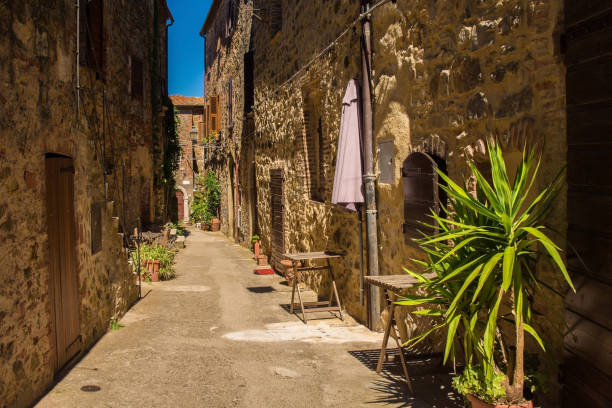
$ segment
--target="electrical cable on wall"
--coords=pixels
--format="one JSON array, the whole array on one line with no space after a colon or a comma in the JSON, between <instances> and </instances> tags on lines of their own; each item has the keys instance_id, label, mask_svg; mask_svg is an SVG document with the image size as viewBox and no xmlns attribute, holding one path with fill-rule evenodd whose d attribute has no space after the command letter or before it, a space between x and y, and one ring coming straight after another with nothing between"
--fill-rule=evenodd
<instances>
[{"instance_id":1,"label":"electrical cable on wall","mask_svg":"<svg viewBox=\"0 0 612 408\"><path fill-rule=\"evenodd\" d=\"M396 0L381 0L365 12L361 14L354 20L329 44L318 53L307 63L300 68L284 82L271 91L272 94L276 94L279 90L294 79L300 73L311 66L316 61L324 55L325 53L338 44L339 40L343 37L352 29L358 25L361 21L369 16L373 11L390 2L396 3ZM254 111L264 100L252 106Z\"/></svg>"}]
</instances>

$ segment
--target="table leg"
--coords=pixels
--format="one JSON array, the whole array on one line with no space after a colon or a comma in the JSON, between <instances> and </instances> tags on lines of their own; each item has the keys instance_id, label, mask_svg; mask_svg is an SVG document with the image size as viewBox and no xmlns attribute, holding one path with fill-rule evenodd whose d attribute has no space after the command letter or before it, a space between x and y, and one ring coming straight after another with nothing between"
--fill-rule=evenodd
<instances>
[{"instance_id":1,"label":"table leg","mask_svg":"<svg viewBox=\"0 0 612 408\"><path fill-rule=\"evenodd\" d=\"M397 344L401 362L404 373L406 380L407 385L411 393L414 394L414 393L408 373L407 367L403 352L403 348L399 339L399 334L396 329L397 328L393 327L395 340Z\"/></svg>"},{"instance_id":2,"label":"table leg","mask_svg":"<svg viewBox=\"0 0 612 408\"><path fill-rule=\"evenodd\" d=\"M393 320L393 316L395 305L393 302L389 307L389 318L385 328L384 335L379 358L376 371L379 374L382 368L383 362L386 356L386 349L391 328ZM385 298L388 298L387 289L384 289Z\"/></svg>"},{"instance_id":3,"label":"table leg","mask_svg":"<svg viewBox=\"0 0 612 408\"><path fill-rule=\"evenodd\" d=\"M297 277L296 275L295 264L296 263L292 262L293 270L293 279L292 292L290 308L290 313L293 314L294 310L294 303L296 287Z\"/></svg>"},{"instance_id":4,"label":"table leg","mask_svg":"<svg viewBox=\"0 0 612 408\"><path fill-rule=\"evenodd\" d=\"M338 308L339 308L339 315L341 320L343 320L342 310L341 309L341 305L336 285L334 276L331 267L329 259L327 259L328 270L331 278L333 291L334 292Z\"/></svg>"},{"instance_id":5,"label":"table leg","mask_svg":"<svg viewBox=\"0 0 612 408\"><path fill-rule=\"evenodd\" d=\"M294 269L296 284L297 291L300 304L303 318L305 324L307 324L307 322L305 310L299 286L299 281L300 275L299 271L296 266L293 267L296 269Z\"/></svg>"}]
</instances>

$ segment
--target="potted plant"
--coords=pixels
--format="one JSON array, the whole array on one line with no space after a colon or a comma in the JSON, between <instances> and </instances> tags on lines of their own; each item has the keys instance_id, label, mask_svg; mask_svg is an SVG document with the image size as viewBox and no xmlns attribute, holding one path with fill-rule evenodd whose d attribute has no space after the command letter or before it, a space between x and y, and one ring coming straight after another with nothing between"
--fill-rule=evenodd
<instances>
[{"instance_id":1,"label":"potted plant","mask_svg":"<svg viewBox=\"0 0 612 408\"><path fill-rule=\"evenodd\" d=\"M174 278L175 272L172 266L174 262L175 252L163 246L155 245L142 245L140 248L140 259L142 263L141 270L142 275L145 281L151 281L156 282L160 280L168 280ZM134 254L131 258L135 259ZM136 263L133 263L135 268Z\"/></svg>"},{"instance_id":2,"label":"potted plant","mask_svg":"<svg viewBox=\"0 0 612 408\"><path fill-rule=\"evenodd\" d=\"M421 306L414 314L436 316L441 320L432 329L409 340L406 345L414 345L438 330L447 329L444 360L454 356L456 344L461 344L464 353L465 367L462 374L454 378L454 387L470 401L473 407L532 407L532 402L524 399L525 371L525 333L529 334L544 351L545 346L533 323L532 300L541 284L535 273L535 265L540 257L549 257L571 287L574 288L560 254L560 248L547 236L543 221L563 182L562 171L551 183L531 200L529 193L535 182L540 162L534 160L534 152L524 152L513 181L509 177L500 147L489 141L488 147L493 183L488 182L472 162L467 161L476 181L476 190L471 192L468 187L462 188L438 170L445 185L440 186L449 196L449 208L444 210L446 216L432 213L433 224L429 226L439 231L416 241L427 255L428 261L414 261L428 272L434 272L434 278L405 269L419 281L424 294L405 296L397 303L401 305Z\"/></svg>"},{"instance_id":3,"label":"potted plant","mask_svg":"<svg viewBox=\"0 0 612 408\"><path fill-rule=\"evenodd\" d=\"M260 237L257 235L253 235L252 237L252 241L254 253L254 259L258 260L260 253Z\"/></svg>"},{"instance_id":4,"label":"potted plant","mask_svg":"<svg viewBox=\"0 0 612 408\"><path fill-rule=\"evenodd\" d=\"M201 222L203 230L207 230L211 226L213 231L219 231L220 221L217 217L221 195L221 190L220 185L213 170L209 170L205 176L199 175L196 181L196 191L194 191L194 197L191 208L192 210L191 217L194 222Z\"/></svg>"}]
</instances>

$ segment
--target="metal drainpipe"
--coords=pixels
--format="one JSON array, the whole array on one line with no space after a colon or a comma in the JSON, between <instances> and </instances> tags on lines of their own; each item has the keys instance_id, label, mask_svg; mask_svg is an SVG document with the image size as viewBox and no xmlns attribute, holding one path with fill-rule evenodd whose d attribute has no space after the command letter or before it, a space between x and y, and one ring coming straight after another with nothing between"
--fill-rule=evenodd
<instances>
[{"instance_id":1,"label":"metal drainpipe","mask_svg":"<svg viewBox=\"0 0 612 408\"><path fill-rule=\"evenodd\" d=\"M371 31L370 14L362 20L363 38L361 47L362 65L362 101L363 117L365 166L363 179L365 188L366 210L367 244L369 275L374 276L379 276L377 232L377 217L375 184L376 178L373 167L373 147L371 85ZM373 330L379 328L378 320L380 313L379 289L375 286L370 285L368 327ZM369 9L370 5L368 0L361 0L361 14L366 13Z\"/></svg>"}]
</instances>

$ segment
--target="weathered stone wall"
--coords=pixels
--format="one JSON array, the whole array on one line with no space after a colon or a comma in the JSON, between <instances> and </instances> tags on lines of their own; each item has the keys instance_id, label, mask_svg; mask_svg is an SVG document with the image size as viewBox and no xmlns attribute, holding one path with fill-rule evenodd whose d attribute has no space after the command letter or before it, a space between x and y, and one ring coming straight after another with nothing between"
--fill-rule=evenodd
<instances>
[{"instance_id":1,"label":"weathered stone wall","mask_svg":"<svg viewBox=\"0 0 612 408\"><path fill-rule=\"evenodd\" d=\"M502 144L508 162L516 164L523 146L537 147L543 152L541 173L535 189L544 187L566 163L565 70L559 50L563 19L563 1L518 0L496 1L443 1L421 0L386 6L373 17L374 81L375 85L374 128L376 141L393 140L395 145L395 182L390 184L378 184L380 267L382 273L401 273L401 266L410 264L409 258L419 254L404 242L401 226L403 220L401 168L403 162L411 151L423 151L446 160L449 175L455 180L463 180L468 173L465 163L466 156L482 162L485 158L485 146L487 137L496 137ZM563 328L562 298L545 289L536 298L535 308L546 315L535 323L543 332L552 355L560 356ZM556 231L566 231L566 198L564 192L558 199L548 222ZM539 278L548 279L557 290L564 287L557 272L552 276L544 263L539 266ZM564 245L564 236L554 236L555 240Z\"/></svg>"},{"instance_id":2,"label":"weathered stone wall","mask_svg":"<svg viewBox=\"0 0 612 408\"><path fill-rule=\"evenodd\" d=\"M120 317L137 297L137 288L118 232L131 230L143 214L154 214L153 199L154 143L162 143L160 115L154 109L161 99L160 78L151 78L153 61L164 61L166 49L158 48L160 54L154 57L148 53L154 37L154 1L132 6L121 1L105 1L105 82L100 81L89 68L80 67L81 88L77 115L76 68L76 26L74 1L70 0L0 2L0 221L0 256L4 262L0 277L0 404L9 407L27 406L52 384L54 353L50 298L46 209L45 153L56 153L74 158L76 247L82 349L87 350L107 330L110 317ZM136 101L129 97L130 59L134 54L143 60L143 101ZM93 256L91 249L91 206L96 203L102 204L102 250ZM158 22L159 44L165 44L165 21Z\"/></svg>"},{"instance_id":3,"label":"weathered stone wall","mask_svg":"<svg viewBox=\"0 0 612 408\"><path fill-rule=\"evenodd\" d=\"M565 162L565 97L564 68L559 51L559 35L563 21L562 1L525 0L487 1L468 0L451 1L418 0L388 4L373 12L373 98L375 147L382 141L394 141L394 177L392 183L378 183L377 191L380 274L399 274L419 252L407 242L401 227L404 222L401 171L403 161L413 151L425 152L446 161L448 174L458 181L467 175L466 156L483 161L486 137L496 136L504 146L509 162L516 162L518 150L525 146L538 146L543 152L543 168L538 183L540 187L548 183ZM358 216L341 211L329 203L339 127L342 95L349 79L361 76L359 42L360 30L348 34L306 70L300 72L285 85L280 86L338 35L359 12L359 1L338 0L326 2L283 2L283 30L271 39L265 20L256 31L256 156L259 216L264 250L270 251L270 218L269 171L278 167L285 172L285 251L342 250L348 255L336 264L340 295L349 313L364 321L365 309L359 305ZM304 91L314 88L319 92L323 133L330 144L324 171L328 187L324 202L309 200L304 135ZM561 298L547 291L536 302L536 306L546 304L547 318L538 321L554 352L559 351L563 323ZM561 194L549 223L559 231L565 231L565 196ZM312 282L318 293L327 296L327 282ZM409 328L414 329L417 324L404 314ZM541 277L550 274L542 264Z\"/></svg>"},{"instance_id":4,"label":"weathered stone wall","mask_svg":"<svg viewBox=\"0 0 612 408\"><path fill-rule=\"evenodd\" d=\"M249 199L251 195L246 182L239 184L239 226L238 223L236 205L238 200L235 191L238 180L246 180L249 166L252 162L252 136L249 131L244 113L244 54L250 50L251 27L253 16L253 0L233 2L234 6L232 29L227 31L230 0L218 0L218 8L206 33L206 58L205 91L207 98L220 96L219 113L220 133L219 148L211 152L206 167L215 170L222 188L220 210L221 230L241 243L250 245L253 222ZM228 86L230 78L232 79L232 119L229 118ZM235 167L238 162L238 176Z\"/></svg>"},{"instance_id":5,"label":"weathered stone wall","mask_svg":"<svg viewBox=\"0 0 612 408\"><path fill-rule=\"evenodd\" d=\"M359 1L340 0L325 2L283 2L282 30L272 36L267 21L259 23L254 40L256 73L255 78L255 102L257 202L263 249L266 254L270 255L271 224L270 191L270 170L283 169L285 177L284 210L285 252L333 250L345 252L346 256L332 262L340 296L347 311L359 320L365 323L366 309L360 303L360 269L359 214L350 212L330 203L341 114L341 104L349 79L360 77L361 69L359 31L350 32L334 47L306 70L300 72L284 86L278 88L293 75L350 24L359 14ZM306 94L316 95L307 103L320 110L322 133L328 147L323 153L323 196L321 201L310 200L304 112ZM309 282L321 296L329 295L330 283L328 277L322 275Z\"/></svg>"}]
</instances>

